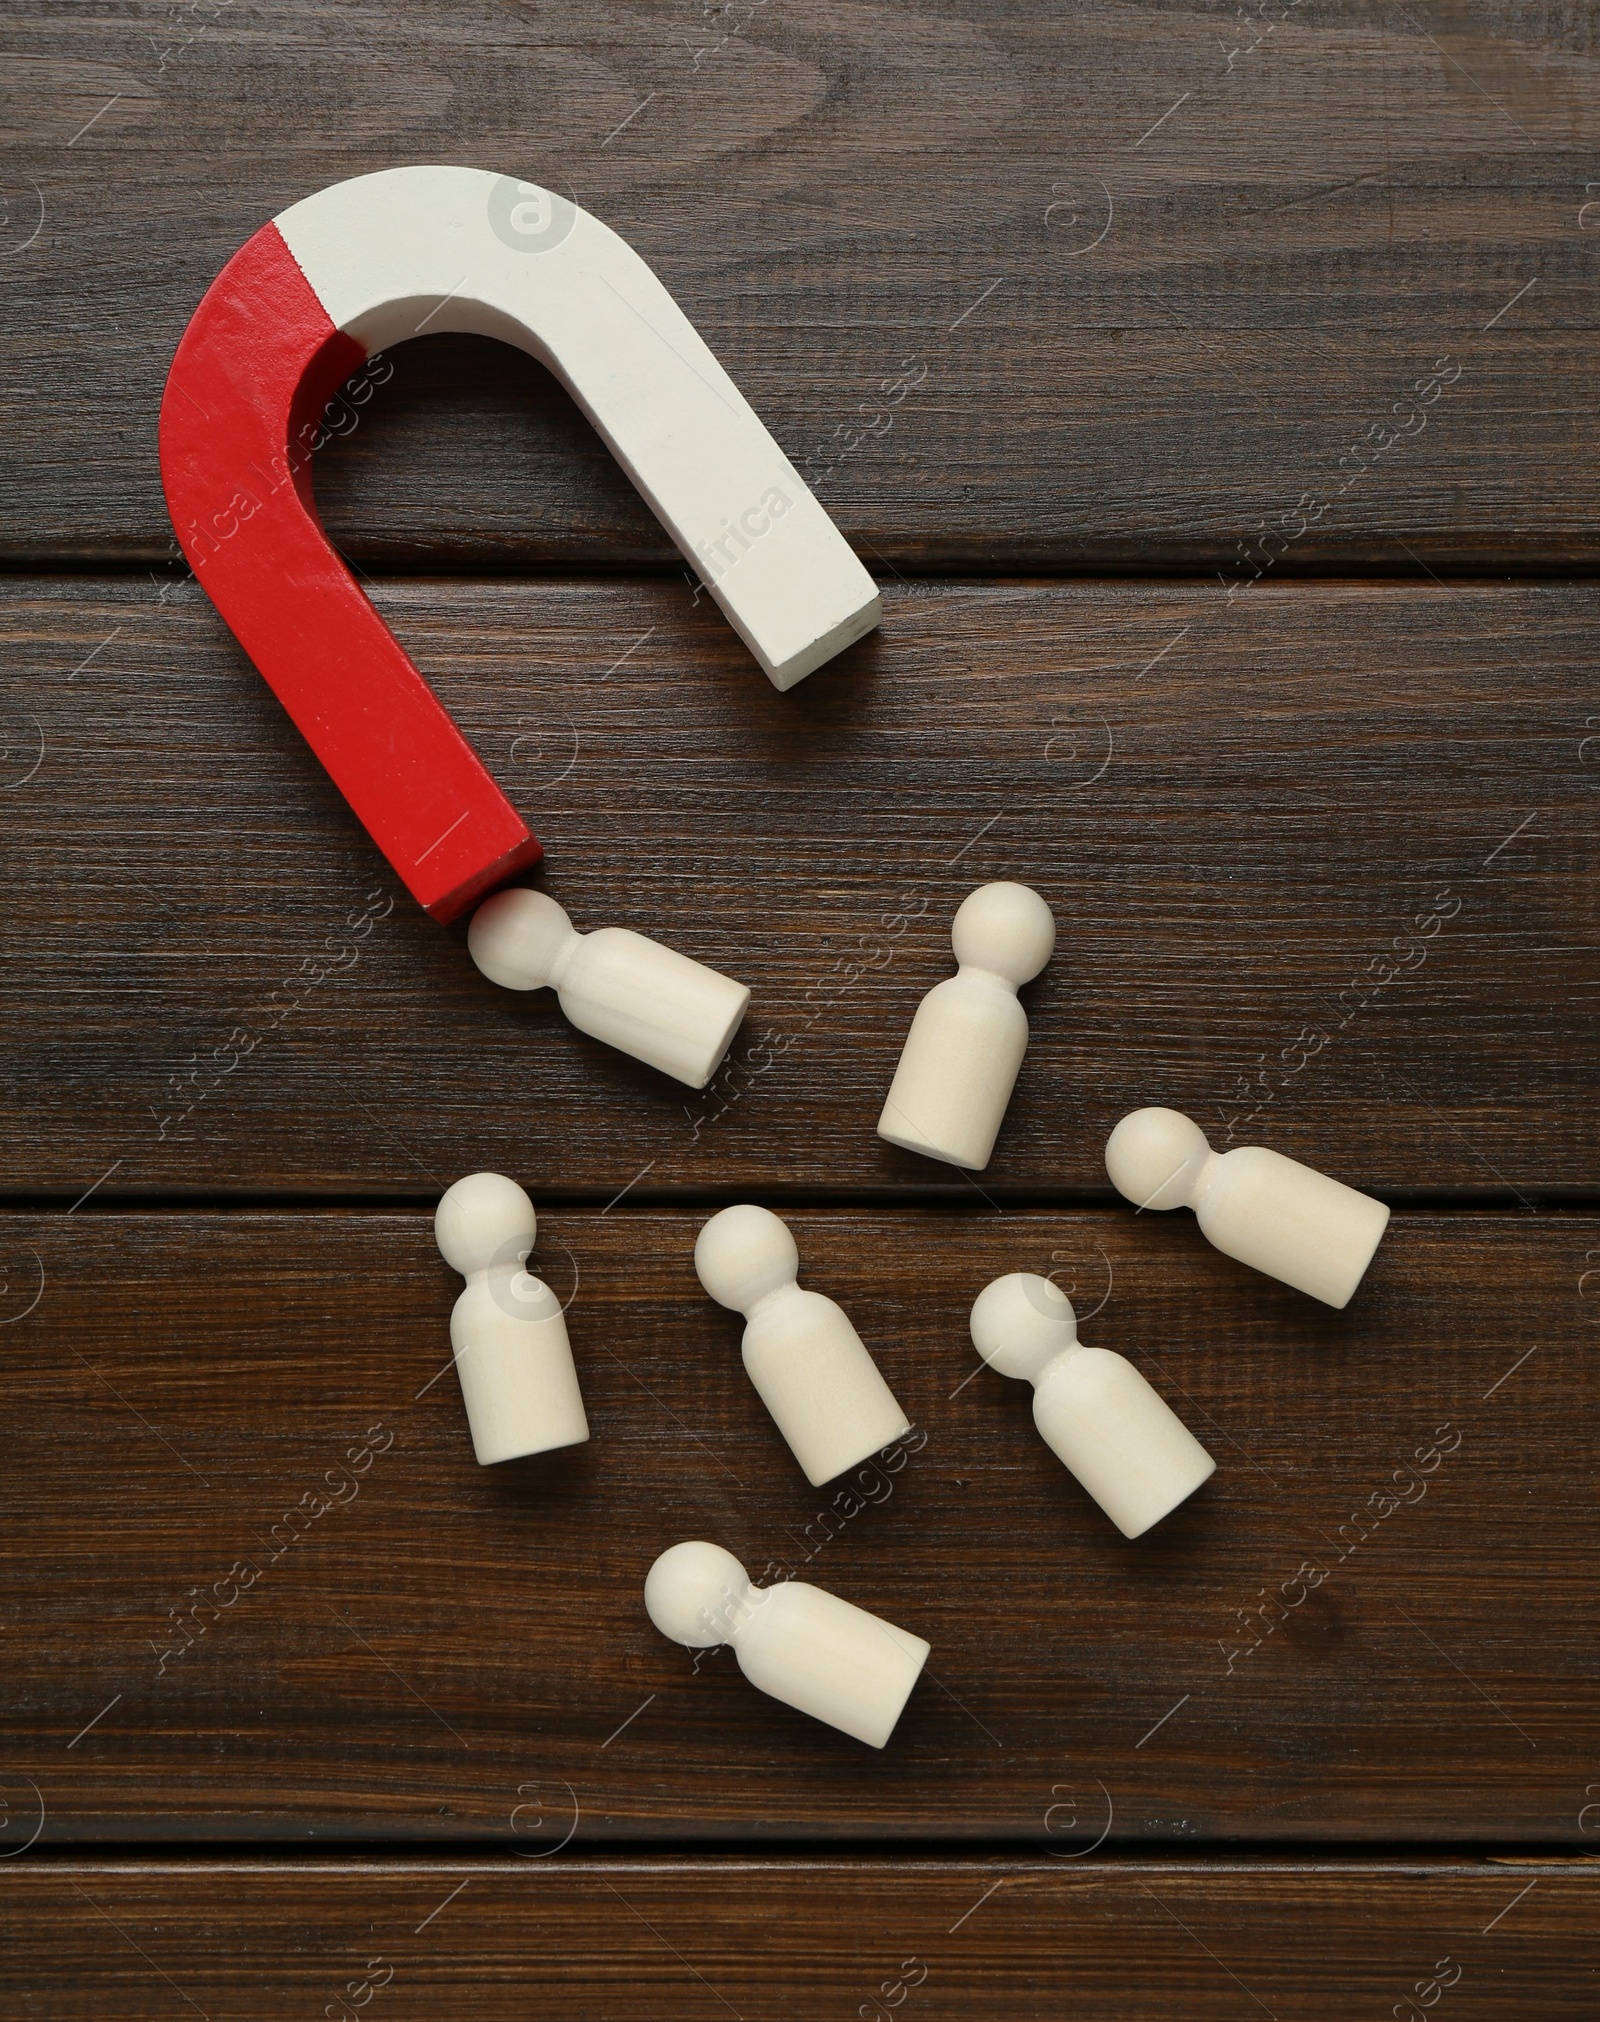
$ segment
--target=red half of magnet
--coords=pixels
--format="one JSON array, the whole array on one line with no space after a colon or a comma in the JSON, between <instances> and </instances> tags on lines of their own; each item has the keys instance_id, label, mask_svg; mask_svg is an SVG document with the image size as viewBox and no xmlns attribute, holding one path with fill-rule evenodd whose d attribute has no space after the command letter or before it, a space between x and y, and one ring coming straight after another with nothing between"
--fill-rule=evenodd
<instances>
[{"instance_id":1,"label":"red half of magnet","mask_svg":"<svg viewBox=\"0 0 1600 2022\"><path fill-rule=\"evenodd\" d=\"M431 916L444 922L542 853L540 847L329 544L314 506L310 459L326 436L321 419L332 395L366 362L365 347L336 329L275 226L268 223L235 254L206 293L181 339L166 385L160 419L160 461L167 502L181 545L203 588L398 875Z\"/></svg>"}]
</instances>

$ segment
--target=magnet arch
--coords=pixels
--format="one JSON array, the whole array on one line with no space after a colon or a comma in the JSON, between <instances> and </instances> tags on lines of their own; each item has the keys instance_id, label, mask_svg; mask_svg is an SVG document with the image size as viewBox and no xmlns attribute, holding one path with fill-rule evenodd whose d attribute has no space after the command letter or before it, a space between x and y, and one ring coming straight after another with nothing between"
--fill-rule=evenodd
<instances>
[{"instance_id":1,"label":"magnet arch","mask_svg":"<svg viewBox=\"0 0 1600 2022\"><path fill-rule=\"evenodd\" d=\"M423 330L489 335L531 353L566 385L776 687L788 689L877 624L881 605L872 579L650 267L617 235L560 194L473 168L417 166L336 183L283 212L242 245L204 296L180 342L163 396L159 443L165 494L183 551L212 600L401 879L431 915L445 921L541 854L540 847L328 543L315 510L310 472L327 402L374 354Z\"/></svg>"}]
</instances>

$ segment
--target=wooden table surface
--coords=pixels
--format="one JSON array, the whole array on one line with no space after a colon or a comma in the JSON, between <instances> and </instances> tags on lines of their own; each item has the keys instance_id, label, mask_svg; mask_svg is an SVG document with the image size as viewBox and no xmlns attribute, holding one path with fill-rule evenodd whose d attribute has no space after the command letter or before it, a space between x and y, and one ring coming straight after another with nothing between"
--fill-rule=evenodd
<instances>
[{"instance_id":1,"label":"wooden table surface","mask_svg":"<svg viewBox=\"0 0 1600 2022\"><path fill-rule=\"evenodd\" d=\"M0 504L0 811L7 825L0 1226L0 1389L8 1422L0 1695L0 2015L952 2018L1589 2018L1600 1981L1595 1351L1600 1343L1599 432L1593 359L1600 257L1600 56L1589 11L1482 0L784 6L462 0L92 9L45 0L0 22L0 382L10 423ZM158 396L178 334L222 261L276 210L340 177L432 159L562 184L651 261L884 586L882 629L785 697L772 691L558 384L523 356L478 340L419 337L316 472L333 538L548 851L541 878L583 926L629 923L751 984L752 1014L714 1086L694 1096L491 985L405 895L176 556L154 459ZM789 1711L651 1630L639 1589L659 1549L702 1534L926 1634L933 1668L881 1756ZM919 1431L850 1487L804 1488L691 1265L706 1214L753 1198L792 1218L810 1282L845 1303ZM1140 1365L1218 1457L1214 1481L1145 1540L1123 1542L1038 1441L1023 1389L979 1369L965 1313L992 1275L1053 1272L1101 1344ZM1219 1146L1262 1140L1388 1200L1392 1227L1353 1306L1336 1314L1221 1258L1187 1217L1138 1216L1108 1188L1101 1153L1116 1117L1149 1101L1190 1110ZM949 915L974 884L1033 883L1058 917L1057 955L1026 998L1033 1041L993 1163L976 1180L884 1145L872 1126L915 1003L949 968ZM454 1279L430 1234L438 1193L480 1168L512 1173L540 1207L538 1266L565 1298L594 1439L546 1460L476 1468L447 1354ZM367 1464L286 1550L262 1543L363 1448ZM174 1618L234 1585L180 1658Z\"/></svg>"}]
</instances>

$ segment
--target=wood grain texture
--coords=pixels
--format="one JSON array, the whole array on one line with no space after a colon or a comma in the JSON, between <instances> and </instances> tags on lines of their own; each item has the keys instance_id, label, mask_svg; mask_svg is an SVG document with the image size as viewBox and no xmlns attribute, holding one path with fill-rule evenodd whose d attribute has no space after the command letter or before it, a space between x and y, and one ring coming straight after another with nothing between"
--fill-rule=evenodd
<instances>
[{"instance_id":1,"label":"wood grain texture","mask_svg":"<svg viewBox=\"0 0 1600 2022\"><path fill-rule=\"evenodd\" d=\"M1469 566L1595 566L1600 503L1592 363L1598 211L1590 200L1600 67L1587 10L1436 1L1427 10L1287 4L1275 17L1097 0L1066 15L1014 1L726 10L709 18L676 5L438 0L387 10L297 0L265 14L207 1L160 23L48 1L6 22L0 389L15 414L0 552L13 559L157 558L174 553L157 480L154 427L163 375L191 309L228 255L269 216L333 180L410 161L459 161L563 184L650 259L868 561L992 570L1186 566L1246 573L1260 543L1296 566ZM489 347L423 337L321 479L332 527L365 561L625 567L676 562L660 530L548 374ZM1462 374L1417 422L1411 401L1441 357ZM1373 429L1418 430L1382 456Z\"/></svg>"},{"instance_id":2,"label":"wood grain texture","mask_svg":"<svg viewBox=\"0 0 1600 2022\"><path fill-rule=\"evenodd\" d=\"M190 1864L57 1862L18 1867L0 1878L7 1913L0 1952L14 2014L48 2018L114 2013L132 2022L198 2012L213 2022L328 2016L529 2018L703 2022L711 2016L968 2022L976 2013L1018 2022L1063 2014L1138 2022L1233 2022L1247 2014L1362 2022L1374 2015L1447 2015L1471 2022L1575 2022L1594 2013L1596 1870L1576 1863L1281 1866L1034 1862L500 1861L399 1864L378 1861Z\"/></svg>"},{"instance_id":3,"label":"wood grain texture","mask_svg":"<svg viewBox=\"0 0 1600 2022\"><path fill-rule=\"evenodd\" d=\"M808 1490L741 1369L738 1320L706 1299L692 1273L697 1215L621 1208L543 1214L536 1263L564 1300L594 1437L585 1448L484 1471L473 1462L447 1339L457 1281L438 1258L425 1213L5 1217L8 1621L1 1715L13 1847L45 1807L41 1846L184 1839L613 1842L976 1839L1083 1856L1093 1844L1332 1840L1584 1846L1600 1737L1591 1673L1600 1577L1593 1524L1595 1223L1588 1217L1399 1214L1353 1307L1337 1315L1218 1256L1188 1223L1133 1214L796 1213L804 1280L844 1304L925 1441L823 1491ZM1036 1437L1026 1388L981 1370L966 1335L969 1304L989 1278L1014 1268L1050 1272L1076 1296L1088 1341L1129 1354L1216 1455L1219 1473L1185 1508L1133 1546L1122 1540ZM724 1652L698 1661L654 1632L641 1606L644 1572L666 1544L703 1535L738 1551L755 1577L803 1576L930 1639L931 1670L881 1755L757 1694Z\"/></svg>"},{"instance_id":4,"label":"wood grain texture","mask_svg":"<svg viewBox=\"0 0 1600 2022\"><path fill-rule=\"evenodd\" d=\"M1190 1110L1221 1144L1258 1138L1369 1190L1534 1199L1597 1184L1594 664L1600 599L1586 587L1264 585L1229 602L1214 586L890 586L883 631L788 696L775 695L718 614L668 585L387 583L377 600L548 851L543 878L581 927L629 924L752 985L755 999L731 1065L699 1096L571 1030L549 994L500 991L413 906L200 593L117 582L10 583L0 597L9 881L0 1015L9 1097L0 1182L15 1196L281 1190L436 1196L460 1172L488 1167L601 1204L620 1191L916 1192L962 1202L1108 1191L1100 1154L1118 1116L1153 1100ZM948 920L967 889L998 876L1036 884L1058 915L1058 952L1027 1001L1034 1040L995 1157L980 1183L881 1142L874 1125L916 1002L950 967Z\"/></svg>"}]
</instances>

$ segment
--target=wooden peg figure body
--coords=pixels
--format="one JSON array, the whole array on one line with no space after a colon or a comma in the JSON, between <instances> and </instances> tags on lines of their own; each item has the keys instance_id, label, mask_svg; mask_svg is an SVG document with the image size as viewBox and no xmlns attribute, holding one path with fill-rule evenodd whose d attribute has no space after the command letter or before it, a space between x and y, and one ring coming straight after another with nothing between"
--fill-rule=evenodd
<instances>
[{"instance_id":1,"label":"wooden peg figure body","mask_svg":"<svg viewBox=\"0 0 1600 2022\"><path fill-rule=\"evenodd\" d=\"M1343 1309L1355 1292L1386 1229L1391 1211L1382 1203L1263 1146L1237 1147L1223 1154L1214 1153L1200 1128L1179 1111L1155 1107L1132 1112L1118 1123L1107 1144L1106 1165L1114 1186L1137 1206L1162 1211L1190 1205L1207 1240L1226 1255L1334 1307Z\"/></svg>"},{"instance_id":2,"label":"wooden peg figure body","mask_svg":"<svg viewBox=\"0 0 1600 2022\"><path fill-rule=\"evenodd\" d=\"M483 1172L460 1180L441 1197L434 1228L441 1255L468 1280L451 1313L451 1340L476 1457L484 1466L587 1441L589 1432L562 1309L550 1287L524 1269L536 1237L536 1215L526 1193L510 1179Z\"/></svg>"},{"instance_id":3,"label":"wooden peg figure body","mask_svg":"<svg viewBox=\"0 0 1600 2022\"><path fill-rule=\"evenodd\" d=\"M930 1651L928 1642L819 1588L796 1580L758 1589L737 1557L711 1542L689 1541L671 1547L656 1560L645 1582L645 1606L655 1627L670 1639L693 1649L731 1644L742 1673L763 1692L878 1749L887 1743Z\"/></svg>"},{"instance_id":4,"label":"wooden peg figure body","mask_svg":"<svg viewBox=\"0 0 1600 2022\"><path fill-rule=\"evenodd\" d=\"M900 1147L973 1171L987 1165L1028 1044L1028 1021L1016 995L1019 986L1041 973L1054 947L1054 920L1043 898L1026 886L1002 881L970 892L955 915L951 935L959 973L935 986L918 1006L877 1126L879 1135Z\"/></svg>"},{"instance_id":5,"label":"wooden peg figure body","mask_svg":"<svg viewBox=\"0 0 1600 2022\"><path fill-rule=\"evenodd\" d=\"M797 1286L798 1253L792 1234L779 1217L760 1207L742 1204L722 1211L702 1228L695 1249L696 1270L707 1293L720 1304L747 1315L742 1347L744 1364L760 1396L812 1485L817 1487L911 1432L911 1425L847 1316L831 1298Z\"/></svg>"},{"instance_id":6,"label":"wooden peg figure body","mask_svg":"<svg viewBox=\"0 0 1600 2022\"><path fill-rule=\"evenodd\" d=\"M476 910L468 931L468 949L475 963L490 980L515 991L554 986L563 1013L576 1028L695 1088L704 1087L722 1061L749 1004L748 988L646 937L619 927L578 934L561 906L546 894L525 887L499 892Z\"/></svg>"},{"instance_id":7,"label":"wooden peg figure body","mask_svg":"<svg viewBox=\"0 0 1600 2022\"><path fill-rule=\"evenodd\" d=\"M1034 1419L1044 1441L1128 1538L1140 1536L1196 1491L1214 1472L1215 1462L1136 1367L1119 1354L1079 1343L1073 1305L1055 1285L1040 1275L1017 1273L995 1280L978 1296L971 1313L972 1339L980 1354L996 1371L1034 1384Z\"/></svg>"}]
</instances>

